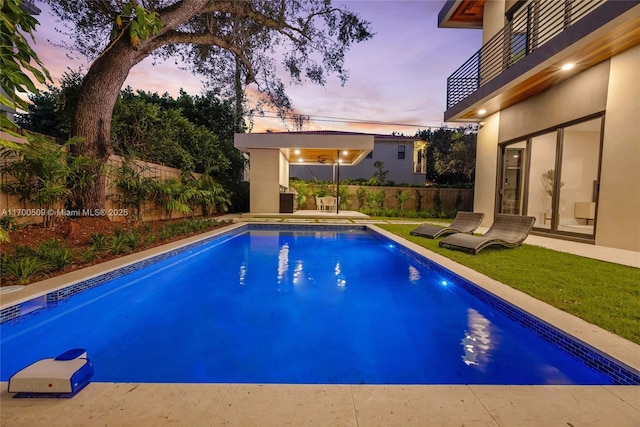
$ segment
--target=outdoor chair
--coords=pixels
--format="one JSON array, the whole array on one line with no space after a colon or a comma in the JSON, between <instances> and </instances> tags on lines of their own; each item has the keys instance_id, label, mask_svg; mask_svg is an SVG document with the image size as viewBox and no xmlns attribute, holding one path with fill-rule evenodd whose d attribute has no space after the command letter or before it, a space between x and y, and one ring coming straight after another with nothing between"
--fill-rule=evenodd
<instances>
[{"instance_id":1,"label":"outdoor chair","mask_svg":"<svg viewBox=\"0 0 640 427\"><path fill-rule=\"evenodd\" d=\"M335 210L335 206L336 198L332 196L326 196L320 198L322 209L323 210L333 211Z\"/></svg>"},{"instance_id":2,"label":"outdoor chair","mask_svg":"<svg viewBox=\"0 0 640 427\"><path fill-rule=\"evenodd\" d=\"M439 242L439 246L454 249L472 252L474 255L486 247L493 245L500 245L509 248L514 248L520 246L530 232L535 221L535 217L503 214L497 214L494 222L488 231L483 236L477 236L460 233L454 234L446 237Z\"/></svg>"},{"instance_id":3,"label":"outdoor chair","mask_svg":"<svg viewBox=\"0 0 640 427\"><path fill-rule=\"evenodd\" d=\"M480 213L459 211L450 226L444 227L428 224L421 225L410 232L411 235L425 237L433 239L450 234L457 233L466 233L471 234L477 229L484 217L484 213Z\"/></svg>"}]
</instances>

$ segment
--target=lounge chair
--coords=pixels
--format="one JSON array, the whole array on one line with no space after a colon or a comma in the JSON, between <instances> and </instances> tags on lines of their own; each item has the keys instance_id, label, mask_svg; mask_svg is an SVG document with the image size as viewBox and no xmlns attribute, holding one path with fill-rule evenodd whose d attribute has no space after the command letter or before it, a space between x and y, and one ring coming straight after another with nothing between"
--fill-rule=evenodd
<instances>
[{"instance_id":1,"label":"lounge chair","mask_svg":"<svg viewBox=\"0 0 640 427\"><path fill-rule=\"evenodd\" d=\"M459 211L451 224L446 227L440 227L435 225L423 224L410 232L411 235L425 237L434 239L440 236L456 233L473 233L479 226L484 216L484 213L479 213Z\"/></svg>"},{"instance_id":2,"label":"lounge chair","mask_svg":"<svg viewBox=\"0 0 640 427\"><path fill-rule=\"evenodd\" d=\"M482 236L477 236L459 233L448 236L443 239L439 242L439 246L454 249L469 251L475 255L481 250L488 246L495 245L500 245L509 248L514 248L521 245L530 232L535 221L535 217L503 214L497 214L494 222L488 231Z\"/></svg>"}]
</instances>

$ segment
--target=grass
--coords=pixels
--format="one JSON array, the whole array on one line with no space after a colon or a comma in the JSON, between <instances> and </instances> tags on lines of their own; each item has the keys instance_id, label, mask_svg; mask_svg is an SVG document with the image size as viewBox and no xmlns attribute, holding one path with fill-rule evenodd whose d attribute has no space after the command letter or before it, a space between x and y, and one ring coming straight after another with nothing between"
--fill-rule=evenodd
<instances>
[{"instance_id":1,"label":"grass","mask_svg":"<svg viewBox=\"0 0 640 427\"><path fill-rule=\"evenodd\" d=\"M475 256L467 253L440 248L437 240L416 237L409 234L416 225L392 224L377 224L379 227L464 265L566 312L570 313L602 328L640 345L640 269L586 258L531 245L523 245L516 249L497 248L488 247Z\"/></svg>"}]
</instances>

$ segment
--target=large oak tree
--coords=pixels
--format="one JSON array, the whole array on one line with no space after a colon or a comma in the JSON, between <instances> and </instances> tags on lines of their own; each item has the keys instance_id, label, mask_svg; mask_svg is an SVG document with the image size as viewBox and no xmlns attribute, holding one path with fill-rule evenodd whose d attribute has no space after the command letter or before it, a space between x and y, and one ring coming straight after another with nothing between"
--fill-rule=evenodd
<instances>
[{"instance_id":1,"label":"large oak tree","mask_svg":"<svg viewBox=\"0 0 640 427\"><path fill-rule=\"evenodd\" d=\"M121 0L45 0L68 30L70 47L92 60L81 89L77 110L73 123L72 134L84 138L76 147L77 153L105 160L112 151L110 137L112 111L119 92L131 68L150 55L166 58L173 57L176 63L208 77L213 84L231 82L240 104L238 85L255 84L266 100L284 114L291 108L275 64L276 52L283 57L282 64L295 82L309 81L319 84L325 84L327 74L335 74L344 82L349 77L344 65L346 52L352 44L369 39L372 35L368 23L344 7L333 6L330 0L142 0L126 2ZM88 205L83 208L97 209L104 207L104 181L100 179L82 195Z\"/></svg>"}]
</instances>

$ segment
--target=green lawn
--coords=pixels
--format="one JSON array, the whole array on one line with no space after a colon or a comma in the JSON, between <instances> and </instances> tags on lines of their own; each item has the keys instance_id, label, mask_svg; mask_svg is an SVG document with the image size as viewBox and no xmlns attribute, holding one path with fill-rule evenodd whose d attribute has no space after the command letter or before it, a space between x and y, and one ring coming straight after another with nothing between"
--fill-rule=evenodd
<instances>
[{"instance_id":1,"label":"green lawn","mask_svg":"<svg viewBox=\"0 0 640 427\"><path fill-rule=\"evenodd\" d=\"M453 260L569 313L636 343L640 344L640 269L599 261L535 246L525 245L515 249L495 248L489 247L474 255L438 247L438 240L410 236L410 232L417 225L376 224L381 228L386 230Z\"/></svg>"}]
</instances>

